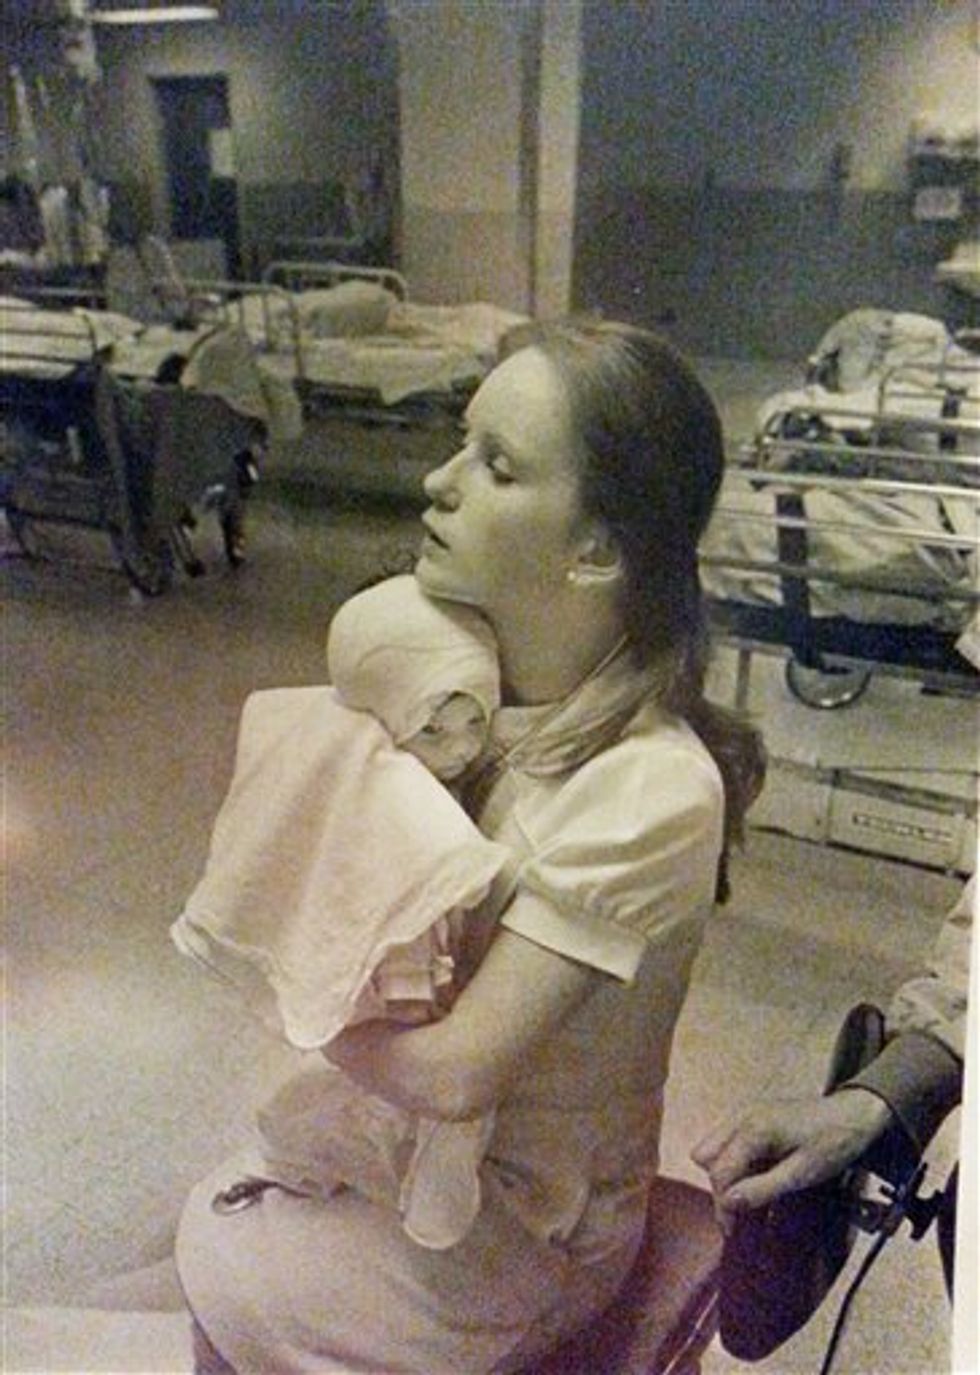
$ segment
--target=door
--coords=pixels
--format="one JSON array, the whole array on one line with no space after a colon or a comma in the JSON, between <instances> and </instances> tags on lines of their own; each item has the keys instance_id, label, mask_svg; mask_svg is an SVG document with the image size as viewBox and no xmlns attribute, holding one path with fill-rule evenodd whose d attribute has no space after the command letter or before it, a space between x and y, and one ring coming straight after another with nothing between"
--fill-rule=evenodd
<instances>
[{"instance_id":1,"label":"door","mask_svg":"<svg viewBox=\"0 0 980 1375\"><path fill-rule=\"evenodd\" d=\"M231 134L226 78L222 76L194 76L154 79L154 84L161 120L169 200L171 235L178 239L220 239L224 242L229 275L240 275L240 248L235 171L233 164Z\"/></svg>"}]
</instances>

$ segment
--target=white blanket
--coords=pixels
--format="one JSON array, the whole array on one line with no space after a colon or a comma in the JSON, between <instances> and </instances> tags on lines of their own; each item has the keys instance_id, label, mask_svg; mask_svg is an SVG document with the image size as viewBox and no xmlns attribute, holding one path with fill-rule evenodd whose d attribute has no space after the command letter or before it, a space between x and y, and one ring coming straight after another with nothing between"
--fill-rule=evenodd
<instances>
[{"instance_id":1,"label":"white blanket","mask_svg":"<svg viewBox=\"0 0 980 1375\"><path fill-rule=\"evenodd\" d=\"M345 708L331 687L258 691L249 698L243 712L233 780L215 824L205 872L173 930L176 943L243 990L261 1014L301 1049L320 1047L350 1023L384 956L419 938L447 913L479 903L507 857L506 849L484 838L446 788L416 759L392 745L388 732L370 714Z\"/></svg>"},{"instance_id":2,"label":"white blanket","mask_svg":"<svg viewBox=\"0 0 980 1375\"><path fill-rule=\"evenodd\" d=\"M302 1050L321 1047L358 1019L386 1017L391 997L434 1004L452 961L448 946L430 935L440 923L481 900L507 858L508 850L484 838L450 793L416 758L393 746L387 732L372 715L347 708L329 686L256 692L245 703L232 785L217 819L204 875L171 931L177 947L235 986L264 1020ZM438 1250L455 1244L473 1223L480 1206L479 1164L492 1127L492 1117L462 1123L419 1120L366 1093L345 1076L322 1063L285 1085L262 1118L268 1174L300 1192L330 1193L341 1181L400 1211L406 1231L420 1244Z\"/></svg>"},{"instance_id":3,"label":"white blanket","mask_svg":"<svg viewBox=\"0 0 980 1375\"><path fill-rule=\"evenodd\" d=\"M813 570L841 574L869 584L859 589L815 579L808 584L812 614L844 616L858 623L929 625L946 630L959 630L972 613L970 603L948 598L948 592L976 590L977 550L928 541L929 531L944 539L953 532L975 542L980 532L976 495L942 499L917 493L892 494L834 489L816 483L802 495L807 527L808 566ZM721 599L776 606L783 604L782 588L777 574L738 571L723 564L737 560L777 563L776 483L760 490L737 471L725 475L717 510L701 545L701 555L722 560L722 565L702 564L702 581L708 595Z\"/></svg>"}]
</instances>

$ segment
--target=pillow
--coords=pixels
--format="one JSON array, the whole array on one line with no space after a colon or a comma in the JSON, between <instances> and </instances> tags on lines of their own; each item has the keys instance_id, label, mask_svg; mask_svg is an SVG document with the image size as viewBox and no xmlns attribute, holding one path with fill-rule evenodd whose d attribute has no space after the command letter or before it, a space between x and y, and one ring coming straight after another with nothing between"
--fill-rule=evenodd
<instances>
[{"instance_id":1,"label":"pillow","mask_svg":"<svg viewBox=\"0 0 980 1375\"><path fill-rule=\"evenodd\" d=\"M394 294L372 282L351 280L326 289L303 291L297 300L302 326L315 337L322 338L376 334L384 331L390 311L396 300Z\"/></svg>"}]
</instances>

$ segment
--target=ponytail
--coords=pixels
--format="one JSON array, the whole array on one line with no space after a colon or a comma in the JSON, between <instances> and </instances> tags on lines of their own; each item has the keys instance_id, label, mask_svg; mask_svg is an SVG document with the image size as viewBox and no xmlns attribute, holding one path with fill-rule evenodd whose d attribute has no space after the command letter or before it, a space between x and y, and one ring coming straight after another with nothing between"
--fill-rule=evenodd
<instances>
[{"instance_id":1,"label":"ponytail","mask_svg":"<svg viewBox=\"0 0 980 1375\"><path fill-rule=\"evenodd\" d=\"M744 843L745 815L762 790L766 771L766 753L761 733L742 714L711 701L705 695L704 686L709 653L709 641L702 615L698 625L681 648L679 659L661 698L664 706L686 720L714 759L722 779L725 798L723 840L716 881L716 900L723 904L730 898L729 860L732 847Z\"/></svg>"}]
</instances>

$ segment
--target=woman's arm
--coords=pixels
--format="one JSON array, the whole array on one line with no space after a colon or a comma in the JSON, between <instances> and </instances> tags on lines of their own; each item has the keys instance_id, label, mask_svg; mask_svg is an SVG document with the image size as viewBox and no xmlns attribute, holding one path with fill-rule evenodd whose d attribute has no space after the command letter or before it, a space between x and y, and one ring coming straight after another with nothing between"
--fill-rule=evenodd
<instances>
[{"instance_id":1,"label":"woman's arm","mask_svg":"<svg viewBox=\"0 0 980 1375\"><path fill-rule=\"evenodd\" d=\"M344 1031L323 1048L323 1054L365 1088L406 1110L445 1120L465 1120L483 1115L503 1098L527 1059L583 1000L604 975L507 930L498 930L480 966L446 1018L421 1028L400 1028L383 1021L368 1022Z\"/></svg>"},{"instance_id":2,"label":"woman's arm","mask_svg":"<svg viewBox=\"0 0 980 1375\"><path fill-rule=\"evenodd\" d=\"M345 1030L323 1052L369 1091L405 1109L436 1118L462 1120L483 1115L506 1096L532 1058L590 993L611 978L617 986L632 981L652 935L680 923L697 923L710 907L721 840L722 786L715 767L684 732L663 732L655 739L643 725L581 766L549 800L546 823L535 827L535 852L522 863L519 890L502 915L487 953L447 1017L427 1027L397 1030L382 1022Z\"/></svg>"}]
</instances>

